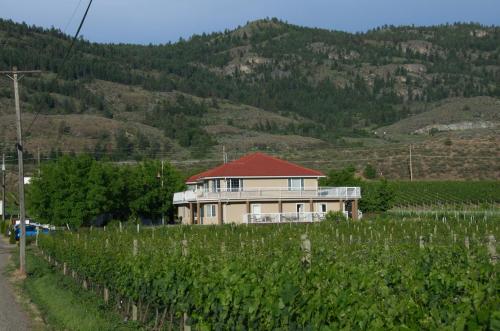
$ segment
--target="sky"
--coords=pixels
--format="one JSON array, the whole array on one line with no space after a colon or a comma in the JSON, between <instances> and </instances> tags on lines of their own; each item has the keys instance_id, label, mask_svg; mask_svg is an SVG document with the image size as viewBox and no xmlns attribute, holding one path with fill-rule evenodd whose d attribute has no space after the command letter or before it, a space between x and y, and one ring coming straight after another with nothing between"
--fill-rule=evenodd
<instances>
[{"instance_id":1,"label":"sky","mask_svg":"<svg viewBox=\"0 0 500 331\"><path fill-rule=\"evenodd\" d=\"M477 22L487 25L500 25L500 0L169 0L94 0L81 34L90 41L101 42L153 44L172 42L197 34L214 32L232 29L249 21L269 17L276 17L292 24L353 32L363 31L386 24L403 25L431 25L458 22ZM71 35L75 32L89 0L0 0L0 17L45 27L54 26Z\"/></svg>"}]
</instances>

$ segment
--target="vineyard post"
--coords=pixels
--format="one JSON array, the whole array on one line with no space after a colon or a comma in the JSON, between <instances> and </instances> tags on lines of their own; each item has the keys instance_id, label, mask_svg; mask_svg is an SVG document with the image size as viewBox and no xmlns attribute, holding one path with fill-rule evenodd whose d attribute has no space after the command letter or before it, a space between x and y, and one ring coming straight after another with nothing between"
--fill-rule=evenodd
<instances>
[{"instance_id":1,"label":"vineyard post","mask_svg":"<svg viewBox=\"0 0 500 331\"><path fill-rule=\"evenodd\" d=\"M423 236L420 236L419 239L419 245L420 249L424 249L424 240Z\"/></svg>"},{"instance_id":2,"label":"vineyard post","mask_svg":"<svg viewBox=\"0 0 500 331\"><path fill-rule=\"evenodd\" d=\"M120 220L119 225L119 232L121 233L123 230L122 226L122 222Z\"/></svg>"},{"instance_id":3,"label":"vineyard post","mask_svg":"<svg viewBox=\"0 0 500 331\"><path fill-rule=\"evenodd\" d=\"M132 319L133 321L137 321L138 317L138 311L137 306L134 302L132 305Z\"/></svg>"},{"instance_id":4,"label":"vineyard post","mask_svg":"<svg viewBox=\"0 0 500 331\"><path fill-rule=\"evenodd\" d=\"M106 287L105 287L103 292L104 300L105 304L108 304L109 300L109 289Z\"/></svg>"},{"instance_id":5,"label":"vineyard post","mask_svg":"<svg viewBox=\"0 0 500 331\"><path fill-rule=\"evenodd\" d=\"M137 233L141 232L140 231L140 225L141 224L137 223Z\"/></svg>"},{"instance_id":6,"label":"vineyard post","mask_svg":"<svg viewBox=\"0 0 500 331\"><path fill-rule=\"evenodd\" d=\"M468 251L470 247L469 238L470 237L466 236L464 242L466 248Z\"/></svg>"},{"instance_id":7,"label":"vineyard post","mask_svg":"<svg viewBox=\"0 0 500 331\"><path fill-rule=\"evenodd\" d=\"M138 241L139 240L135 239L133 241L133 256L137 256L138 250Z\"/></svg>"},{"instance_id":8,"label":"vineyard post","mask_svg":"<svg viewBox=\"0 0 500 331\"><path fill-rule=\"evenodd\" d=\"M301 234L301 249L303 253L302 262L303 266L310 267L311 263L311 243L309 239L308 238L307 234L303 234L302 236Z\"/></svg>"},{"instance_id":9,"label":"vineyard post","mask_svg":"<svg viewBox=\"0 0 500 331\"><path fill-rule=\"evenodd\" d=\"M490 260L491 264L495 265L498 258L496 251L496 240L494 236L495 235L489 235L488 240L488 251L490 256Z\"/></svg>"}]
</instances>

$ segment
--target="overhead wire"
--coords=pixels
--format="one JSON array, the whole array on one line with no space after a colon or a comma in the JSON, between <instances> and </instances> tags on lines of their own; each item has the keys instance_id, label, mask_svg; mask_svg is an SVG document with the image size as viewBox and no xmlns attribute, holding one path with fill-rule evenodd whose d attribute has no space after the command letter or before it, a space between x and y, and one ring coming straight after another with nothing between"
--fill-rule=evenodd
<instances>
[{"instance_id":1,"label":"overhead wire","mask_svg":"<svg viewBox=\"0 0 500 331\"><path fill-rule=\"evenodd\" d=\"M62 63L58 70L56 77L56 79L59 75L59 74L64 67L77 39L85 21L91 6L93 0L90 0L85 12L81 20L77 30L65 55ZM29 135L31 131L32 127L37 120L39 115L40 115L41 109L39 109L35 114L35 115L27 130L26 131L26 136L30 136Z\"/></svg>"}]
</instances>

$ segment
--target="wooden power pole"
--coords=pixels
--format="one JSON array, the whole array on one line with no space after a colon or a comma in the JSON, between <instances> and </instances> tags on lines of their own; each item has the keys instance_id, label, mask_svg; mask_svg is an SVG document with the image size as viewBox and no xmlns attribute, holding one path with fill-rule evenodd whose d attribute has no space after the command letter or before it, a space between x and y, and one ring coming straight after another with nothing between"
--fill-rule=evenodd
<instances>
[{"instance_id":1,"label":"wooden power pole","mask_svg":"<svg viewBox=\"0 0 500 331\"><path fill-rule=\"evenodd\" d=\"M412 146L410 143L409 150L409 159L410 181L413 181L413 177L412 160Z\"/></svg>"},{"instance_id":2,"label":"wooden power pole","mask_svg":"<svg viewBox=\"0 0 500 331\"><path fill-rule=\"evenodd\" d=\"M6 203L5 199L6 193L6 173L5 158L5 154L3 154L2 159L2 211L2 221L5 222L5 207Z\"/></svg>"},{"instance_id":3,"label":"wooden power pole","mask_svg":"<svg viewBox=\"0 0 500 331\"><path fill-rule=\"evenodd\" d=\"M42 72L38 70L20 71L15 67L13 67L12 71L0 71L0 74L4 74L12 80L14 84L15 107L16 111L17 135L18 166L19 196L19 213L21 233L20 234L20 250L19 269L20 273L24 275L26 272L26 233L25 214L24 191L24 177L23 154L22 129L18 82L23 76L19 77L19 75L32 74L37 74Z\"/></svg>"}]
</instances>

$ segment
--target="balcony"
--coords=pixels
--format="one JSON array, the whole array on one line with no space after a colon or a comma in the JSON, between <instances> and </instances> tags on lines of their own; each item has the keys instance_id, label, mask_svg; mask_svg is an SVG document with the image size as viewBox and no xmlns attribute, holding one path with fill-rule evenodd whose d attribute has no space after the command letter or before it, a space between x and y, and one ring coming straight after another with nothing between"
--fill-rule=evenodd
<instances>
[{"instance_id":1,"label":"balcony","mask_svg":"<svg viewBox=\"0 0 500 331\"><path fill-rule=\"evenodd\" d=\"M270 213L248 214L243 214L243 224L264 224L287 223L306 223L319 222L325 220L326 213L314 212L301 212L297 213Z\"/></svg>"},{"instance_id":2,"label":"balcony","mask_svg":"<svg viewBox=\"0 0 500 331\"><path fill-rule=\"evenodd\" d=\"M294 188L265 187L261 188L223 189L225 188L214 191L201 190L180 192L174 194L173 200L174 204L180 204L192 202L229 201L230 200L265 200L310 199L333 199L344 200L361 199L361 193L360 187L321 187L296 189Z\"/></svg>"}]
</instances>

